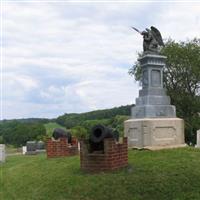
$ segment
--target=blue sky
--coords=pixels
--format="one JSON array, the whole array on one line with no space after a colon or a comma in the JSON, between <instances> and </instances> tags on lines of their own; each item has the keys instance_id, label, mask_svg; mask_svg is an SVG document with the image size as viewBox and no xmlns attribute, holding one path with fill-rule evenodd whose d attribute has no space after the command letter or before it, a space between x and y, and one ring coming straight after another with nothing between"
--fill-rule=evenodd
<instances>
[{"instance_id":1,"label":"blue sky","mask_svg":"<svg viewBox=\"0 0 200 200\"><path fill-rule=\"evenodd\" d=\"M139 85L128 74L128 69L133 65L137 58L137 52L142 51L142 38L129 27L134 26L141 30L152 25L156 26L161 32L164 39L171 38L177 40L185 40L200 36L200 3L158 3L153 2L113 3L69 3L59 2L49 3L45 1L35 2L26 1L16 2L12 2L4 2L2 10L3 22L2 27L3 41L2 45L3 57L2 56L3 68L2 75L3 79L2 104L3 113L1 118L5 119L35 117L45 117L52 118L65 113L90 111L96 109L101 109L130 104L134 103L139 91Z\"/></svg>"}]
</instances>

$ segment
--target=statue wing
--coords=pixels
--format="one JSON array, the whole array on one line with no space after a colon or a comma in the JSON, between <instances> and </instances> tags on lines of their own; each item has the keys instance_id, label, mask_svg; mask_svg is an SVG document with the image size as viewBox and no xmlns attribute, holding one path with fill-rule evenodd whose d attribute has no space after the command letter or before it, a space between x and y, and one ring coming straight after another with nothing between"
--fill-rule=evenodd
<instances>
[{"instance_id":1,"label":"statue wing","mask_svg":"<svg viewBox=\"0 0 200 200\"><path fill-rule=\"evenodd\" d=\"M157 41L160 46L164 46L164 45L161 34L159 30L153 26L151 26L151 29L153 36Z\"/></svg>"}]
</instances>

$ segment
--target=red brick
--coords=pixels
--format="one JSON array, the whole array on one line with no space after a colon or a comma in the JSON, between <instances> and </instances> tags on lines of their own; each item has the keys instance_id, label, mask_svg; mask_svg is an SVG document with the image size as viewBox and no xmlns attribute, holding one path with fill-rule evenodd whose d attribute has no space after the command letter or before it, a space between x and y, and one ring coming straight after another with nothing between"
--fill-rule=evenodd
<instances>
[{"instance_id":1,"label":"red brick","mask_svg":"<svg viewBox=\"0 0 200 200\"><path fill-rule=\"evenodd\" d=\"M67 156L76 155L78 154L78 150L77 146L69 146L66 139L64 138L59 139L61 140L57 140L47 139L47 145L46 143L47 149L47 157L49 158L60 157Z\"/></svg>"},{"instance_id":2,"label":"red brick","mask_svg":"<svg viewBox=\"0 0 200 200\"><path fill-rule=\"evenodd\" d=\"M91 172L97 171L101 171L114 170L123 167L127 166L128 162L128 157L127 142L127 138L124 138L122 144L117 144L114 139L110 138L111 139L105 139L104 142L104 149L105 153L103 154L89 154L87 148L86 143L87 142L82 140L80 143L81 150L80 153L80 165L83 170Z\"/></svg>"}]
</instances>

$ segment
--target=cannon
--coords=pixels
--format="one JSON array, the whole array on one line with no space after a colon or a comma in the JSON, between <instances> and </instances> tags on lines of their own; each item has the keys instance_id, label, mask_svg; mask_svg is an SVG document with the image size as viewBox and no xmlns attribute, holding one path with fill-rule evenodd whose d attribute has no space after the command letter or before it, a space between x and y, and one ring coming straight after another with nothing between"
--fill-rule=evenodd
<instances>
[{"instance_id":1,"label":"cannon","mask_svg":"<svg viewBox=\"0 0 200 200\"><path fill-rule=\"evenodd\" d=\"M56 140L58 140L60 138L67 138L68 142L68 143L72 143L72 137L70 132L60 128L55 128L53 132L52 137Z\"/></svg>"},{"instance_id":2,"label":"cannon","mask_svg":"<svg viewBox=\"0 0 200 200\"><path fill-rule=\"evenodd\" d=\"M99 151L103 151L104 149L104 139L107 138L114 138L117 142L119 139L119 135L118 131L112 129L99 124L100 125L96 125L92 128L89 139L90 148L90 152Z\"/></svg>"}]
</instances>

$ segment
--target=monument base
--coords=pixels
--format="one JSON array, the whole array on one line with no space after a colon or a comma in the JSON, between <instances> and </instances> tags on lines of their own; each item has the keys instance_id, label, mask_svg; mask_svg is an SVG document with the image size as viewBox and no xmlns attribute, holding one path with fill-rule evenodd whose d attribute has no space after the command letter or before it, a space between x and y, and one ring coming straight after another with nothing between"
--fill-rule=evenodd
<instances>
[{"instance_id":1,"label":"monument base","mask_svg":"<svg viewBox=\"0 0 200 200\"><path fill-rule=\"evenodd\" d=\"M184 122L182 119L178 118L144 118L142 119L131 119L124 122L125 127L124 125L125 136L128 137L128 147L131 148L143 148L153 150L161 149L166 148L173 148L184 147L186 146L184 138Z\"/></svg>"}]
</instances>

